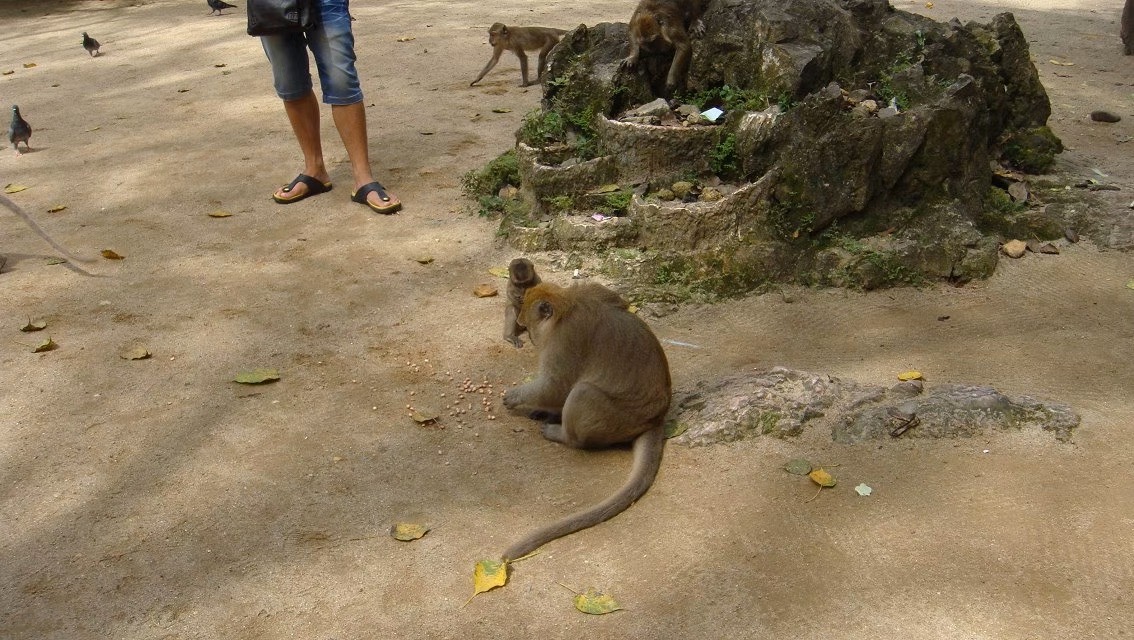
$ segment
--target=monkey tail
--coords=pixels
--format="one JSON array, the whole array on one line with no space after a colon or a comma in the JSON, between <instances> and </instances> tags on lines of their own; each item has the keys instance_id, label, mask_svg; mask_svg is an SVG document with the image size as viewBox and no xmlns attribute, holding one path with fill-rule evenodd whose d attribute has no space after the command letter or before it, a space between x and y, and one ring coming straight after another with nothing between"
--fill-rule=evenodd
<instances>
[{"instance_id":1,"label":"monkey tail","mask_svg":"<svg viewBox=\"0 0 1134 640\"><path fill-rule=\"evenodd\" d=\"M49 236L32 217L22 209L13 201L0 193L0 202L23 220L28 226L54 249L62 257L67 260L71 267L79 272L89 276L94 276L96 275L78 266L77 262L84 262L89 263L93 260L79 258L73 255Z\"/></svg>"},{"instance_id":2,"label":"monkey tail","mask_svg":"<svg viewBox=\"0 0 1134 640\"><path fill-rule=\"evenodd\" d=\"M660 467L665 443L664 426L659 425L639 435L633 442L633 462L628 479L615 493L603 501L583 511L574 514L536 531L510 546L503 554L503 560L511 561L529 554L548 542L603 522L624 511L646 492L652 484Z\"/></svg>"}]
</instances>

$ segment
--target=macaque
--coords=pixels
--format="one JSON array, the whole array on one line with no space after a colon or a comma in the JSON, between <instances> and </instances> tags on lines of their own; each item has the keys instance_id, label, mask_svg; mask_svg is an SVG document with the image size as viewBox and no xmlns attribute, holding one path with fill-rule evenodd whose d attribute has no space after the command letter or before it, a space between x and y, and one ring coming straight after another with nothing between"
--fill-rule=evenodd
<instances>
[{"instance_id":1,"label":"macaque","mask_svg":"<svg viewBox=\"0 0 1134 640\"><path fill-rule=\"evenodd\" d=\"M502 558L508 562L524 556L548 542L602 522L625 510L651 487L661 462L665 443L664 420L670 404L671 380L667 360L661 345L644 321L629 311L627 302L611 290L595 283L579 284L566 288L544 282L526 291L518 322L527 329L534 345L540 350L539 371L535 380L507 391L502 401L509 410L535 418L548 417L541 430L545 438L576 448L599 448L632 441L633 461L627 481L613 495L595 505L535 531L506 549Z\"/></svg>"},{"instance_id":2,"label":"macaque","mask_svg":"<svg viewBox=\"0 0 1134 640\"><path fill-rule=\"evenodd\" d=\"M75 262L90 262L90 260L85 260L75 257L46 233L30 215L5 195L0 194L0 204L3 204L24 221L29 227L52 247L62 258L66 259L70 267L79 272L89 276L95 276L95 275L78 266Z\"/></svg>"},{"instance_id":3,"label":"macaque","mask_svg":"<svg viewBox=\"0 0 1134 640\"><path fill-rule=\"evenodd\" d=\"M499 22L492 25L489 30L489 41L493 48L492 56L480 73L469 85L472 86L479 82L498 62L504 50L510 50L518 57L521 65L522 87L530 86L528 71L528 61L525 51L539 50L536 83L540 80L545 69L548 54L566 32L565 30L546 27L509 27Z\"/></svg>"},{"instance_id":4,"label":"macaque","mask_svg":"<svg viewBox=\"0 0 1134 640\"><path fill-rule=\"evenodd\" d=\"M704 33L705 26L700 19L708 0L641 0L632 15L629 26L630 53L620 64L620 68L626 71L635 70L642 52L653 53L664 53L672 50L674 55L665 81L665 92L670 95L685 85L692 57L691 35L699 37Z\"/></svg>"},{"instance_id":5,"label":"macaque","mask_svg":"<svg viewBox=\"0 0 1134 640\"><path fill-rule=\"evenodd\" d=\"M1124 46L1124 51L1125 55L1134 55L1134 0L1126 0L1121 16L1120 27L1120 36Z\"/></svg>"},{"instance_id":6,"label":"macaque","mask_svg":"<svg viewBox=\"0 0 1134 640\"><path fill-rule=\"evenodd\" d=\"M525 258L516 258L508 265L509 277L506 292L506 304L503 339L513 344L516 348L522 348L523 342L518 336L526 330L517 321L522 305L525 293L529 289L541 283L541 279L538 275L532 262Z\"/></svg>"}]
</instances>

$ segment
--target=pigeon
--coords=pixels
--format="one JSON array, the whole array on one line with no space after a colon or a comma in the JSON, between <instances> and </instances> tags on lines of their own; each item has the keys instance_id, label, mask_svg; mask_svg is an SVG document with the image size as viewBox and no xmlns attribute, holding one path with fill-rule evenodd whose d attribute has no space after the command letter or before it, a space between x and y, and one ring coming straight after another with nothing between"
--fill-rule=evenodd
<instances>
[{"instance_id":1,"label":"pigeon","mask_svg":"<svg viewBox=\"0 0 1134 640\"><path fill-rule=\"evenodd\" d=\"M212 10L209 15L212 15L215 11L217 15L224 15L222 10L227 9L236 8L236 5L230 4L222 0L206 0Z\"/></svg>"},{"instance_id":2,"label":"pigeon","mask_svg":"<svg viewBox=\"0 0 1134 640\"><path fill-rule=\"evenodd\" d=\"M81 35L83 36L82 45L92 57L96 57L99 53L100 45L98 41L90 36L85 32Z\"/></svg>"},{"instance_id":3,"label":"pigeon","mask_svg":"<svg viewBox=\"0 0 1134 640\"><path fill-rule=\"evenodd\" d=\"M8 132L8 140L12 143L17 155L22 155L17 145L22 141L29 152L30 146L29 141L32 131L30 126L21 116L18 106L13 105L11 123Z\"/></svg>"}]
</instances>

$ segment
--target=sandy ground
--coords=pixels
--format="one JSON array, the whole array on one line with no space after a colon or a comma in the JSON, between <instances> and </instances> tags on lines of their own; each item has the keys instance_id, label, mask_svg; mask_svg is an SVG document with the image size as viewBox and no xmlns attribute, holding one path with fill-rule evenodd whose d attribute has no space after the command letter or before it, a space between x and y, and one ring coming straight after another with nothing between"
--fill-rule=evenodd
<instances>
[{"instance_id":1,"label":"sandy ground","mask_svg":"<svg viewBox=\"0 0 1134 640\"><path fill-rule=\"evenodd\" d=\"M474 562L497 555L519 533L597 500L623 480L627 452L577 453L541 440L533 424L469 394L470 418L423 429L406 417L406 406L440 409L455 399L466 378L499 390L536 370L534 349L515 350L500 339L501 302L470 293L516 253L495 241L495 224L468 214L458 177L509 147L521 116L539 103L539 87L520 89L518 63L509 56L476 89L466 86L488 58L485 30L493 21L566 27L629 18L630 2L441 2L357 2L353 7L376 173L407 205L400 215L382 218L349 201L349 169L328 117L323 125L335 191L285 208L268 198L302 166L257 41L245 35L243 10L212 18L197 0L9 2L0 3L1 105L19 104L34 129L31 154L0 153L0 182L27 186L15 198L61 241L86 256L111 248L126 260L91 265L106 278L89 279L48 261L50 250L15 218L1 213L0 253L7 256L0 287L0 639L166 638L1116 638L1134 635L1134 490L1134 369L1134 255L1100 246L1130 244L1134 135L1134 58L1120 56L1117 0L939 1L895 4L939 18L988 19L997 10L1015 10L1054 104L1053 127L1067 145L1063 169L1118 184L1099 214L1122 220L1107 236L1002 265L992 280L963 286L873 292L794 290L681 311L649 321L661 338L699 346L666 345L678 387L744 368L782 365L888 385L899 371L916 367L932 382L978 383L1072 405L1084 418L1072 445L1038 433L999 434L955 442L896 441L864 446L833 445L819 434L796 441L762 440L704 448L669 447L657 484L637 505L608 523L553 543L517 568L508 587L469 600ZM835 466L841 485L811 501L813 486L779 468L798 455ZM575 612L567 588L610 591L627 610L598 618ZM236 372L275 366L283 380L256 388L231 383ZM432 532L412 544L388 538L390 524L427 523ZM103 55L92 60L78 44L84 29L103 42ZM1086 114L1101 107L1124 116L1118 124L1091 123ZM123 361L120 351L139 344L153 352L149 360ZM30 316L50 323L43 335L18 332ZM59 349L34 355L30 347L49 333ZM536 257L546 280L570 278ZM867 499L850 490L861 481L875 488Z\"/></svg>"}]
</instances>

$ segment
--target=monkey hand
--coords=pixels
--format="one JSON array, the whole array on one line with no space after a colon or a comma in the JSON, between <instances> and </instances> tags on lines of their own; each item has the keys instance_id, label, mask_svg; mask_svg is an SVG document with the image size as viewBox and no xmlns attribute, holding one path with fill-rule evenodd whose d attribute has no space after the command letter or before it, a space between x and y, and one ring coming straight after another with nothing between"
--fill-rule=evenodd
<instances>
[{"instance_id":1,"label":"monkey hand","mask_svg":"<svg viewBox=\"0 0 1134 640\"><path fill-rule=\"evenodd\" d=\"M523 348L523 341L517 336L505 336L505 340L511 343L514 347L519 348Z\"/></svg>"},{"instance_id":2,"label":"monkey hand","mask_svg":"<svg viewBox=\"0 0 1134 640\"><path fill-rule=\"evenodd\" d=\"M620 61L618 69L621 71L629 72L633 72L636 68L638 60L635 56L630 56Z\"/></svg>"},{"instance_id":3,"label":"monkey hand","mask_svg":"<svg viewBox=\"0 0 1134 640\"><path fill-rule=\"evenodd\" d=\"M506 391L503 398L503 404L507 410L514 411L524 404L523 391L522 392L523 387L514 387Z\"/></svg>"},{"instance_id":4,"label":"monkey hand","mask_svg":"<svg viewBox=\"0 0 1134 640\"><path fill-rule=\"evenodd\" d=\"M698 19L693 22L688 31L691 36L699 38L705 34L706 28L702 20L698 18Z\"/></svg>"}]
</instances>

